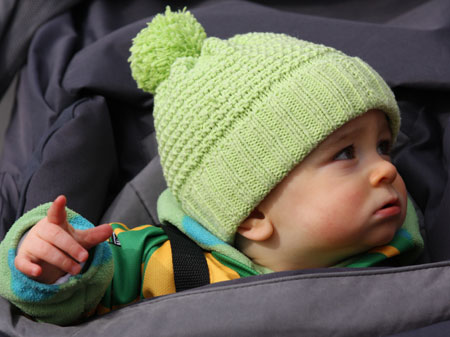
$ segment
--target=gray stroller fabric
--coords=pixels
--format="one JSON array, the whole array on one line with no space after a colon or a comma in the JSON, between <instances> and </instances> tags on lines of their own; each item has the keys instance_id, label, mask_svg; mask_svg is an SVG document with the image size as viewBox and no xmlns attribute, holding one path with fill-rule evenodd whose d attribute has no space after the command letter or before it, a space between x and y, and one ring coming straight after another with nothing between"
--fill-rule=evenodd
<instances>
[{"instance_id":1,"label":"gray stroller fabric","mask_svg":"<svg viewBox=\"0 0 450 337\"><path fill-rule=\"evenodd\" d=\"M15 74L25 62L28 46L35 31L44 23L54 16L65 11L81 1L79 0L36 0L32 1L16 0L3 0L0 4L0 50L3 50L0 54L0 92L0 98L1 98L12 80Z\"/></svg>"},{"instance_id":2,"label":"gray stroller fabric","mask_svg":"<svg viewBox=\"0 0 450 337\"><path fill-rule=\"evenodd\" d=\"M417 265L403 268L325 269L278 273L226 282L141 302L73 326L63 327L33 322L0 297L0 336L148 336L212 336L290 336L295 335L318 336L450 336L450 189L448 185L450 154L449 124L450 108L450 4L447 0L377 1L248 1L152 1L136 0L120 2L98 0L81 2L40 25L30 40L26 62L19 72L15 104L6 136L4 151L0 160L0 240L14 221L26 211L63 193L68 197L68 206L93 222L122 221L132 226L157 222L156 201L165 184L159 164L152 117L152 96L137 89L127 62L131 40L155 14L163 11L167 3L175 9L187 6L204 27L208 35L223 38L251 31L267 31L284 33L337 48L348 54L361 57L379 72L393 89L402 111L402 129L394 160L423 216L422 231L427 249ZM1 24L2 39L8 31Z\"/></svg>"},{"instance_id":3,"label":"gray stroller fabric","mask_svg":"<svg viewBox=\"0 0 450 337\"><path fill-rule=\"evenodd\" d=\"M8 336L21 332L20 336L107 336L285 336L383 336L432 325L450 319L449 291L450 264L446 263L437 263L422 267L410 267L381 270L361 270L292 275L288 273L280 273L272 279L262 279L258 277L249 277L244 283L228 282L144 301L76 326L62 327L32 322L10 310L6 302L0 300L0 320L2 332Z\"/></svg>"}]
</instances>

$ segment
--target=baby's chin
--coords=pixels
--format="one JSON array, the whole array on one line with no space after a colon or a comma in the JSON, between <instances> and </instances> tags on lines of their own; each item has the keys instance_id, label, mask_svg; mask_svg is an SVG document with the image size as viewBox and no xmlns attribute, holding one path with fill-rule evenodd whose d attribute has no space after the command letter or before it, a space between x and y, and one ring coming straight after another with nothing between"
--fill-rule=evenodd
<instances>
[{"instance_id":1,"label":"baby's chin","mask_svg":"<svg viewBox=\"0 0 450 337\"><path fill-rule=\"evenodd\" d=\"M374 235L372 244L373 248L380 246L383 246L388 244L394 239L395 235L397 232L401 227L402 226L404 221L400 220L396 222L395 223L384 226L383 228L379 228L378 232Z\"/></svg>"}]
</instances>

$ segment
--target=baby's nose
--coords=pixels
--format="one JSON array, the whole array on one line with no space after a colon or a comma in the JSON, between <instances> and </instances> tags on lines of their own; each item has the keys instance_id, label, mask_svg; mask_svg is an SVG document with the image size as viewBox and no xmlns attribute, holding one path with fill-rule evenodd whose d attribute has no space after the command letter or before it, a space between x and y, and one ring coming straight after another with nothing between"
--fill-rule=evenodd
<instances>
[{"instance_id":1,"label":"baby's nose","mask_svg":"<svg viewBox=\"0 0 450 337\"><path fill-rule=\"evenodd\" d=\"M370 178L370 182L372 186L377 186L382 183L391 184L396 178L398 173L396 167L389 161L382 159L380 159L374 166L371 173Z\"/></svg>"}]
</instances>

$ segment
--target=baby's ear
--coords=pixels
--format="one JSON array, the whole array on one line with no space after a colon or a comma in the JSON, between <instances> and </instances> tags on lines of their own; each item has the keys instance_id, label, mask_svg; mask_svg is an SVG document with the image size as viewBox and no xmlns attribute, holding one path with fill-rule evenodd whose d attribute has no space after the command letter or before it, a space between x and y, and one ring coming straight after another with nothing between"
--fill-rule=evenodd
<instances>
[{"instance_id":1,"label":"baby's ear","mask_svg":"<svg viewBox=\"0 0 450 337\"><path fill-rule=\"evenodd\" d=\"M274 229L273 225L269 218L264 215L265 214L256 208L241 224L236 231L241 235L249 240L256 241L264 241L268 239L272 236Z\"/></svg>"}]
</instances>

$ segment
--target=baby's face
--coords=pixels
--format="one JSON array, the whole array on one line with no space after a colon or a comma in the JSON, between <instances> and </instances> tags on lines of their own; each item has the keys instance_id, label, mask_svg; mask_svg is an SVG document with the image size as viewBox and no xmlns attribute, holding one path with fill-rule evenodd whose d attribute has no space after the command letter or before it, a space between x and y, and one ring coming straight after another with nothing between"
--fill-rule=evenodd
<instances>
[{"instance_id":1,"label":"baby's face","mask_svg":"<svg viewBox=\"0 0 450 337\"><path fill-rule=\"evenodd\" d=\"M407 199L406 189L403 181L390 159L392 136L384 112L372 110L346 124L331 135L322 143L283 180L261 203L274 225L278 251L280 255L280 270L313 267L326 267L335 264L341 260L389 242L403 223L406 215Z\"/></svg>"}]
</instances>

